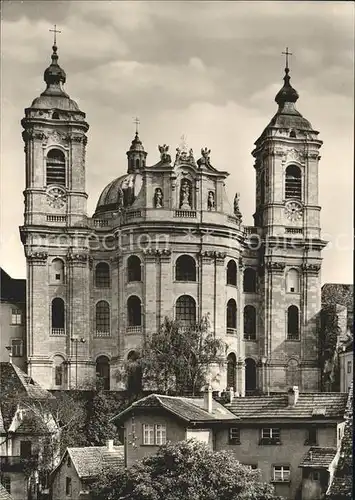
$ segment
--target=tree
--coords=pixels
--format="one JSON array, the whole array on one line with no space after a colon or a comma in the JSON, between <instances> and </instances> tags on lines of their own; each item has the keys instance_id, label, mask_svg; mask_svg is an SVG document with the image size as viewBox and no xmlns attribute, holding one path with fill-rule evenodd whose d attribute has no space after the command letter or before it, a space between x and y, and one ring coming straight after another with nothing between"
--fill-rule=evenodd
<instances>
[{"instance_id":1,"label":"tree","mask_svg":"<svg viewBox=\"0 0 355 500\"><path fill-rule=\"evenodd\" d=\"M86 433L88 446L103 446L108 439L112 439L116 436L117 432L115 425L110 422L110 418L113 416L112 411L112 404L111 406L103 389L99 389L94 395L89 405L88 402ZM117 411L117 404L114 409Z\"/></svg>"},{"instance_id":2,"label":"tree","mask_svg":"<svg viewBox=\"0 0 355 500\"><path fill-rule=\"evenodd\" d=\"M207 382L210 367L215 364L222 365L227 345L210 331L208 316L204 316L199 323L189 326L184 326L180 323L166 318L158 331L146 338L142 349L138 356L127 362L125 369L126 378L132 377L132 371L140 372L144 376L144 381L160 392L172 394L198 393Z\"/></svg>"},{"instance_id":3,"label":"tree","mask_svg":"<svg viewBox=\"0 0 355 500\"><path fill-rule=\"evenodd\" d=\"M113 473L105 473L95 482L92 489L94 500L187 500L257 500L275 500L281 497L275 497L273 485L261 481L261 472L239 463L234 455L225 451L213 452L206 444L193 440L174 443L168 443L160 447L156 455L152 455L134 463L130 468L122 469Z\"/></svg>"}]
</instances>

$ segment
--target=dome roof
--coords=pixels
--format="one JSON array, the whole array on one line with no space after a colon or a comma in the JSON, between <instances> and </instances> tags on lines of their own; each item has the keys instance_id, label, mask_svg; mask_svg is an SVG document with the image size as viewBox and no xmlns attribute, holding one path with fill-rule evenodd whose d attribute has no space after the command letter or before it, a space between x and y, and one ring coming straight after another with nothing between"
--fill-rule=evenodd
<instances>
[{"instance_id":1,"label":"dome roof","mask_svg":"<svg viewBox=\"0 0 355 500\"><path fill-rule=\"evenodd\" d=\"M80 111L78 104L74 100L70 99L68 95L63 92L63 93L59 95L47 94L44 91L40 96L34 99L31 105L32 108L43 109L50 109L54 108L66 111Z\"/></svg>"},{"instance_id":2,"label":"dome roof","mask_svg":"<svg viewBox=\"0 0 355 500\"><path fill-rule=\"evenodd\" d=\"M289 69L287 66L285 69L284 84L283 86L277 94L275 98L276 103L280 106L282 106L286 103L294 103L298 100L299 96L298 92L292 87L290 83Z\"/></svg>"},{"instance_id":3,"label":"dome roof","mask_svg":"<svg viewBox=\"0 0 355 500\"><path fill-rule=\"evenodd\" d=\"M105 187L100 196L97 204L95 213L109 211L131 206L133 204L140 192L142 187L142 175L138 173L128 173L112 181Z\"/></svg>"}]
</instances>

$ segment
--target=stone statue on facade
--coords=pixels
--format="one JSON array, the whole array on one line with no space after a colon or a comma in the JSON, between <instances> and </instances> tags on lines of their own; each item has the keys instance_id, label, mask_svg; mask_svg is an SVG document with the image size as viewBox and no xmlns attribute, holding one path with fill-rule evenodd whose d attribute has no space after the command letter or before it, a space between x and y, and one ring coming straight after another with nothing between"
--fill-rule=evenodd
<instances>
[{"instance_id":1,"label":"stone statue on facade","mask_svg":"<svg viewBox=\"0 0 355 500\"><path fill-rule=\"evenodd\" d=\"M239 205L240 199L240 193L237 192L235 195L234 202L234 214L237 220L238 224L241 224L242 222L242 215L240 211Z\"/></svg>"},{"instance_id":2,"label":"stone statue on facade","mask_svg":"<svg viewBox=\"0 0 355 500\"><path fill-rule=\"evenodd\" d=\"M201 149L201 157L197 162L198 166L200 167L204 166L209 167L211 167L210 160L210 156L211 150L206 147Z\"/></svg>"},{"instance_id":3,"label":"stone statue on facade","mask_svg":"<svg viewBox=\"0 0 355 500\"><path fill-rule=\"evenodd\" d=\"M208 196L207 202L207 206L208 210L214 210L215 208L215 198L214 193L213 191L209 191Z\"/></svg>"},{"instance_id":4,"label":"stone statue on facade","mask_svg":"<svg viewBox=\"0 0 355 500\"><path fill-rule=\"evenodd\" d=\"M190 185L189 183L186 179L182 181L181 186L181 192L180 197L181 201L180 206L181 209L191 209L190 198Z\"/></svg>"},{"instance_id":5,"label":"stone statue on facade","mask_svg":"<svg viewBox=\"0 0 355 500\"><path fill-rule=\"evenodd\" d=\"M158 148L160 153L161 162L166 163L171 163L171 157L169 153L168 154L169 146L165 144L161 146L159 144Z\"/></svg>"},{"instance_id":6,"label":"stone statue on facade","mask_svg":"<svg viewBox=\"0 0 355 500\"><path fill-rule=\"evenodd\" d=\"M161 189L162 188L156 188L155 191L154 200L154 204L155 208L162 208L163 206L163 193Z\"/></svg>"}]
</instances>

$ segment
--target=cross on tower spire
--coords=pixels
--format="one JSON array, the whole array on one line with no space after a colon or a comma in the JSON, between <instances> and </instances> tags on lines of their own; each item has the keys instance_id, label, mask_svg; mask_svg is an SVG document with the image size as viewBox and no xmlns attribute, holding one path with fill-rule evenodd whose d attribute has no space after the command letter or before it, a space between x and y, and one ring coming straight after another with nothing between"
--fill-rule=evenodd
<instances>
[{"instance_id":1,"label":"cross on tower spire","mask_svg":"<svg viewBox=\"0 0 355 500\"><path fill-rule=\"evenodd\" d=\"M135 117L134 121L132 122L135 123L136 127L136 133L138 136L138 127L140 123L140 121L138 117Z\"/></svg>"},{"instance_id":2,"label":"cross on tower spire","mask_svg":"<svg viewBox=\"0 0 355 500\"><path fill-rule=\"evenodd\" d=\"M54 33L54 46L56 46L56 35L57 33L61 33L61 31L56 29L56 24L54 24L54 29L49 29L49 31Z\"/></svg>"},{"instance_id":3,"label":"cross on tower spire","mask_svg":"<svg viewBox=\"0 0 355 500\"><path fill-rule=\"evenodd\" d=\"M286 69L289 69L289 65L288 67L289 61L288 56L293 55L292 53L288 51L288 47L286 47L286 51L281 53L286 56Z\"/></svg>"}]
</instances>

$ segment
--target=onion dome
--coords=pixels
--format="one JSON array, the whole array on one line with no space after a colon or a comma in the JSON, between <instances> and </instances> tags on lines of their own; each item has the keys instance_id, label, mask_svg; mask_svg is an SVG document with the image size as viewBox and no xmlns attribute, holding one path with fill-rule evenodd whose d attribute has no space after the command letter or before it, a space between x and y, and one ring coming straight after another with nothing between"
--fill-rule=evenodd
<instances>
[{"instance_id":1,"label":"onion dome","mask_svg":"<svg viewBox=\"0 0 355 500\"><path fill-rule=\"evenodd\" d=\"M58 61L57 47L55 43L52 48L53 50L51 57L51 63L45 71L44 74L44 80L47 86L44 92L31 103L31 108L51 109L55 108L60 110L71 111L79 111L79 108L77 104L74 100L70 99L69 95L65 92L62 86L66 81L66 72L59 66Z\"/></svg>"},{"instance_id":2,"label":"onion dome","mask_svg":"<svg viewBox=\"0 0 355 500\"><path fill-rule=\"evenodd\" d=\"M100 213L110 211L118 211L132 205L135 201L141 191L143 181L141 173L130 173L119 177L111 182L105 187L100 196L97 204L95 213Z\"/></svg>"},{"instance_id":3,"label":"onion dome","mask_svg":"<svg viewBox=\"0 0 355 500\"><path fill-rule=\"evenodd\" d=\"M289 67L285 67L284 85L283 86L277 94L275 98L276 103L281 107L283 107L286 102L293 103L294 103L298 100L299 96L298 92L290 85Z\"/></svg>"}]
</instances>

